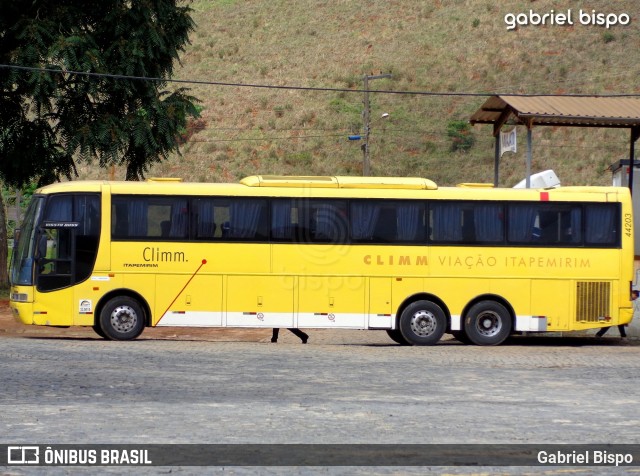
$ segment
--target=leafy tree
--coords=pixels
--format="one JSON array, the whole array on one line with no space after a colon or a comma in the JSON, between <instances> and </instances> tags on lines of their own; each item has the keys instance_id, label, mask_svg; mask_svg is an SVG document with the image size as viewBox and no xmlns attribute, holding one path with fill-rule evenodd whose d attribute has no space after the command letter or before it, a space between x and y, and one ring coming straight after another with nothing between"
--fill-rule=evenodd
<instances>
[{"instance_id":1,"label":"leafy tree","mask_svg":"<svg viewBox=\"0 0 640 476\"><path fill-rule=\"evenodd\" d=\"M75 163L95 161L102 167L125 165L127 180L141 179L151 164L164 160L171 152L178 152L178 133L184 130L189 117L196 117L195 99L183 88L167 90L167 82L194 26L187 3L173 0L0 0L0 133L0 181L15 187L34 181L44 184L66 177L70 179L77 175ZM111 75L158 78L154 80L116 78Z\"/></svg>"}]
</instances>

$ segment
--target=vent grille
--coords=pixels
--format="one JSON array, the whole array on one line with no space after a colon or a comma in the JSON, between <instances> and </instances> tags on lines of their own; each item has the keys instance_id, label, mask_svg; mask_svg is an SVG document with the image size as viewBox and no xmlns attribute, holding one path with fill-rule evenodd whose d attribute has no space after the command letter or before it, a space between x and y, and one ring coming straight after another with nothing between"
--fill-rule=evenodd
<instances>
[{"instance_id":1,"label":"vent grille","mask_svg":"<svg viewBox=\"0 0 640 476\"><path fill-rule=\"evenodd\" d=\"M610 309L610 292L611 284L608 282L577 282L576 287L576 321L581 322L600 322L603 317L611 316Z\"/></svg>"}]
</instances>

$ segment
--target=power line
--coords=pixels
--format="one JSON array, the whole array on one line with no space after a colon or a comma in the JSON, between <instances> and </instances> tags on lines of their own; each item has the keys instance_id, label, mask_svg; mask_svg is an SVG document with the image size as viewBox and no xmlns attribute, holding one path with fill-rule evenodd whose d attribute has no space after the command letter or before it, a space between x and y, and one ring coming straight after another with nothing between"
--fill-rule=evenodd
<instances>
[{"instance_id":1,"label":"power line","mask_svg":"<svg viewBox=\"0 0 640 476\"><path fill-rule=\"evenodd\" d=\"M361 93L365 92L385 94L454 97L488 97L498 95L507 95L520 97L543 96L559 96L552 94L491 93L452 92L406 91L313 87L243 83L175 79L87 72L46 68L40 68L15 65L0 64L0 68L36 72L46 72L56 74L72 74L89 77L106 78L122 80L148 81L218 86L288 90ZM328 138L343 137L342 133L321 135L306 135L282 137L215 139L211 140L190 138L190 142L204 143L211 142L273 141L318 138ZM562 96L577 97L640 97L640 94L607 94L603 95L587 94L567 94ZM402 129L385 128L386 132L410 134L414 133L440 135L443 131L400 130ZM564 148L591 149L608 148L605 146L596 147L589 146L538 144L537 147L548 148ZM232 128L220 128L217 130L226 130L249 131L252 129ZM308 130L327 130L325 129L292 129L281 129L281 131ZM431 139L430 142L440 143L446 140Z\"/></svg>"},{"instance_id":2,"label":"power line","mask_svg":"<svg viewBox=\"0 0 640 476\"><path fill-rule=\"evenodd\" d=\"M281 141L316 138L344 138L344 134L329 134L327 135L312 135L269 137L251 138L243 137L224 139L218 139L214 138L208 139L197 139L191 138L188 143L207 143L238 142L277 141ZM596 145L548 144L538 143L535 147L540 149L557 148L561 148L583 150L607 150L617 147L624 149L624 144L620 144L616 142L600 142ZM435 144L448 144L451 142L444 138L435 138L428 141ZM491 145L493 140L480 137L475 140L484 146ZM394 143L399 142L392 138L386 137L383 141ZM379 147L380 138L376 140Z\"/></svg>"},{"instance_id":3,"label":"power line","mask_svg":"<svg viewBox=\"0 0 640 476\"><path fill-rule=\"evenodd\" d=\"M344 134L332 134L330 135L302 135L298 136L278 137L247 138L214 139L189 139L189 143L197 143L220 142L227 142L250 141L267 141L290 140L316 138L346 137Z\"/></svg>"},{"instance_id":4,"label":"power line","mask_svg":"<svg viewBox=\"0 0 640 476\"><path fill-rule=\"evenodd\" d=\"M340 88L261 84L249 83L238 83L214 81L192 80L163 78L87 72L47 68L41 68L4 64L0 64L0 68L36 72L46 72L56 74L68 74L81 76L122 80L150 81L154 82L186 84L265 89L332 92L361 93L367 92L371 93L403 95L451 97L489 97L499 95L505 95L517 97L550 97L559 96L555 94L532 94L495 92L489 93L457 92L406 91L390 90ZM564 94L561 96L574 97L640 97L640 94L622 93L618 94Z\"/></svg>"}]
</instances>

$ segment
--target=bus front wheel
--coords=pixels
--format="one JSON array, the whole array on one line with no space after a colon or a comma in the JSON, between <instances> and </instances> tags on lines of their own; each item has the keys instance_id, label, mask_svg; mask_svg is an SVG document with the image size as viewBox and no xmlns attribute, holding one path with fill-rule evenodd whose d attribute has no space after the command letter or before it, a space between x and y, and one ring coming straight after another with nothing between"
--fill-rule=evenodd
<instances>
[{"instance_id":1,"label":"bus front wheel","mask_svg":"<svg viewBox=\"0 0 640 476\"><path fill-rule=\"evenodd\" d=\"M400 317L399 327L402 335L409 344L416 345L433 345L437 343L443 335L446 328L446 316L443 310L436 304L430 301L422 300L412 303L404 309Z\"/></svg>"},{"instance_id":2,"label":"bus front wheel","mask_svg":"<svg viewBox=\"0 0 640 476\"><path fill-rule=\"evenodd\" d=\"M389 337L395 342L401 345L411 345L405 339L399 329L387 329L386 331Z\"/></svg>"},{"instance_id":3,"label":"bus front wheel","mask_svg":"<svg viewBox=\"0 0 640 476\"><path fill-rule=\"evenodd\" d=\"M501 304L493 301L481 301L472 306L467 313L464 320L464 330L469 340L476 345L499 345L510 335L512 326L511 316L507 309Z\"/></svg>"},{"instance_id":4,"label":"bus front wheel","mask_svg":"<svg viewBox=\"0 0 640 476\"><path fill-rule=\"evenodd\" d=\"M101 337L105 339L107 339L108 338L104 332L103 332L101 327L99 323L97 324L95 324L92 326L94 331Z\"/></svg>"},{"instance_id":5,"label":"bus front wheel","mask_svg":"<svg viewBox=\"0 0 640 476\"><path fill-rule=\"evenodd\" d=\"M112 340L129 340L134 339L142 333L145 323L145 313L137 300L126 296L111 298L102 309L100 316L100 327L106 338Z\"/></svg>"}]
</instances>

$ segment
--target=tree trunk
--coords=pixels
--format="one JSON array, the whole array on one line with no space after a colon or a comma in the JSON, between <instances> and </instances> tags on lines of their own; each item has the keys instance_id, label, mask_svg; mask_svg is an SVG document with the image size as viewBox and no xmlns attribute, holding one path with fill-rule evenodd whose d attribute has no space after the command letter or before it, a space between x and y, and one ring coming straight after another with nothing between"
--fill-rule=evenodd
<instances>
[{"instance_id":1,"label":"tree trunk","mask_svg":"<svg viewBox=\"0 0 640 476\"><path fill-rule=\"evenodd\" d=\"M4 200L0 192L0 288L8 288L9 286L8 272L7 268L8 264L8 255L9 251L8 246L7 223L7 217L6 217Z\"/></svg>"}]
</instances>

